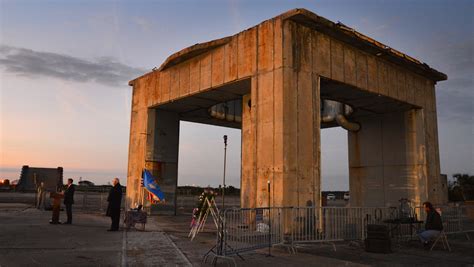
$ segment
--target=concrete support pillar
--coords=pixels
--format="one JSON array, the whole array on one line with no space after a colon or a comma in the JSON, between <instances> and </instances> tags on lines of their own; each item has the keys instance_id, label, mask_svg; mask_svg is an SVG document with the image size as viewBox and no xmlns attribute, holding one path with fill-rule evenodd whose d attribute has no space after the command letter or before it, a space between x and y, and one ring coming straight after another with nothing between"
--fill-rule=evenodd
<instances>
[{"instance_id":1,"label":"concrete support pillar","mask_svg":"<svg viewBox=\"0 0 474 267\"><path fill-rule=\"evenodd\" d=\"M176 214L176 193L178 177L178 162L179 140L179 116L177 113L155 109L148 109L148 116L146 154L146 168L153 174L165 196L165 202L151 206L151 214Z\"/></svg>"},{"instance_id":2,"label":"concrete support pillar","mask_svg":"<svg viewBox=\"0 0 474 267\"><path fill-rule=\"evenodd\" d=\"M320 105L320 85L318 76L302 70L297 71L293 70L289 70L285 72L284 80L283 97L285 100L283 116L283 145L284 149L283 186L283 204L289 206L320 206Z\"/></svg>"},{"instance_id":3,"label":"concrete support pillar","mask_svg":"<svg viewBox=\"0 0 474 267\"><path fill-rule=\"evenodd\" d=\"M262 74L252 79L252 85L251 94L243 96L242 133L242 159L241 206L246 208L253 207L265 207L269 205L268 182L270 180L270 206L320 206L320 106L319 77L309 72L298 72L291 69L280 69L275 71Z\"/></svg>"},{"instance_id":4,"label":"concrete support pillar","mask_svg":"<svg viewBox=\"0 0 474 267\"><path fill-rule=\"evenodd\" d=\"M248 94L243 96L242 107L242 118L241 151L242 149L241 158L241 164L242 168L241 177L241 207L250 208L256 207L256 194L257 188L256 184L257 180L255 174L255 151L254 147L255 141L255 130L252 123L252 111L251 107L252 103L250 94Z\"/></svg>"},{"instance_id":5,"label":"concrete support pillar","mask_svg":"<svg viewBox=\"0 0 474 267\"><path fill-rule=\"evenodd\" d=\"M427 199L427 165L425 143L425 130L423 120L423 110L419 109L409 111L378 115L357 119L361 126L361 130L357 132L349 132L348 136L349 142L349 148L350 202L351 206L398 206L400 198L408 198L418 206Z\"/></svg>"}]
</instances>

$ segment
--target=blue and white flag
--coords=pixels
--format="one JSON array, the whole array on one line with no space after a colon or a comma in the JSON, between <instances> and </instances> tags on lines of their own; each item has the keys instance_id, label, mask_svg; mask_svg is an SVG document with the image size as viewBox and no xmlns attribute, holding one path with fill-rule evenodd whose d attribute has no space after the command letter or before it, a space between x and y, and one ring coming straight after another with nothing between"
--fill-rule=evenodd
<instances>
[{"instance_id":1,"label":"blue and white flag","mask_svg":"<svg viewBox=\"0 0 474 267\"><path fill-rule=\"evenodd\" d=\"M155 197L159 199L160 201L164 201L165 199L164 194L161 190L157 183L156 183L155 179L148 170L144 169L142 175L143 184L146 189Z\"/></svg>"}]
</instances>

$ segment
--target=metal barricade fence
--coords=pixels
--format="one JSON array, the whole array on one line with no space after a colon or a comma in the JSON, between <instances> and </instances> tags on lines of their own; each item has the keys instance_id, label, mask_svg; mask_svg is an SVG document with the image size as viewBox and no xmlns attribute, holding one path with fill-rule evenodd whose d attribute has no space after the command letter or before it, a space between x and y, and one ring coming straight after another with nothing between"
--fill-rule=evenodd
<instances>
[{"instance_id":1,"label":"metal barricade fence","mask_svg":"<svg viewBox=\"0 0 474 267\"><path fill-rule=\"evenodd\" d=\"M255 208L253 209L227 209L221 213L221 220L220 233L218 242L220 247L221 255L230 255L238 253L262 248L274 245L282 242L282 221L285 211L290 211L283 208Z\"/></svg>"},{"instance_id":2,"label":"metal barricade fence","mask_svg":"<svg viewBox=\"0 0 474 267\"><path fill-rule=\"evenodd\" d=\"M79 191L79 190L75 192L74 200L75 202L73 208L76 209L80 209L84 211L97 212L101 212L105 213L107 209L108 204L107 200L109 191L105 189L101 189L99 190L83 190ZM126 198L126 194L124 191L122 194L122 208L127 206L125 204Z\"/></svg>"},{"instance_id":3,"label":"metal barricade fence","mask_svg":"<svg viewBox=\"0 0 474 267\"><path fill-rule=\"evenodd\" d=\"M297 207L292 209L293 215L291 225L291 243L314 242L323 242L347 240L361 240L365 238L367 224L381 223L385 220L393 218L396 213L396 209L383 207L381 208L352 207L348 208L344 207L323 207L319 208L313 207Z\"/></svg>"},{"instance_id":4,"label":"metal barricade fence","mask_svg":"<svg viewBox=\"0 0 474 267\"><path fill-rule=\"evenodd\" d=\"M234 208L221 211L220 218L219 232L216 245L217 249L217 255L225 257L243 252L270 247L277 244L287 245L291 247L299 243L346 241L363 241L366 237L368 224L383 224L389 220L397 219L399 209L395 207L274 207L266 208ZM446 233L465 233L474 230L474 207L460 206L445 206L440 208ZM399 227L397 231L400 236L414 234L412 226L408 224ZM415 211L418 219L425 220L426 215L421 207L416 207Z\"/></svg>"},{"instance_id":5,"label":"metal barricade fence","mask_svg":"<svg viewBox=\"0 0 474 267\"><path fill-rule=\"evenodd\" d=\"M314 242L324 242L348 240L364 240L366 233L366 225L373 223L383 223L384 220L392 218L396 215L396 208L381 208L353 207L349 208L339 207L273 207L271 208L233 209L227 209L221 213L220 233L218 239L219 254L224 256L267 247L277 244L286 244L292 246L297 243Z\"/></svg>"},{"instance_id":6,"label":"metal barricade fence","mask_svg":"<svg viewBox=\"0 0 474 267\"><path fill-rule=\"evenodd\" d=\"M474 206L463 206L462 205L460 214L462 223L462 232L465 233L467 238L469 239L469 235L467 233L472 232L474 232Z\"/></svg>"}]
</instances>

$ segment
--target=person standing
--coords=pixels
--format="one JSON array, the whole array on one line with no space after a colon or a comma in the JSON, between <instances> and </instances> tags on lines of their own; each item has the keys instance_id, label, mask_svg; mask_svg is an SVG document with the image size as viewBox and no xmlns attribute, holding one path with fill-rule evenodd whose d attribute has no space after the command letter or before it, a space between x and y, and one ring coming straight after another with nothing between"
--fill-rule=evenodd
<instances>
[{"instance_id":1,"label":"person standing","mask_svg":"<svg viewBox=\"0 0 474 267\"><path fill-rule=\"evenodd\" d=\"M67 182L67 186L65 191L64 194L64 203L66 207L67 217L67 221L64 223L67 224L72 224L72 204L74 204L74 199L75 185L73 185L73 179L69 178Z\"/></svg>"},{"instance_id":2,"label":"person standing","mask_svg":"<svg viewBox=\"0 0 474 267\"><path fill-rule=\"evenodd\" d=\"M110 217L111 217L111 227L106 231L118 231L119 229L120 213L122 198L122 188L121 186L118 178L114 178L112 182L114 186L110 189L109 194L107 199L108 203L109 201L106 215Z\"/></svg>"}]
</instances>

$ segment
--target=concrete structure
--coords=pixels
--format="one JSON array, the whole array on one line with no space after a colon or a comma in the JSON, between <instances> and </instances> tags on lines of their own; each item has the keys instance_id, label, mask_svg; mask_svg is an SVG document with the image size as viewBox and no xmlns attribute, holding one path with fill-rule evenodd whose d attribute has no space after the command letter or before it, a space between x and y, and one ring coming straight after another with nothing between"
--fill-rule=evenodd
<instances>
[{"instance_id":1,"label":"concrete structure","mask_svg":"<svg viewBox=\"0 0 474 267\"><path fill-rule=\"evenodd\" d=\"M58 187L63 187L63 167L53 168L31 167L26 165L22 167L19 181L16 187L16 191L36 191L37 187L42 182L44 182L45 189L48 191L56 191Z\"/></svg>"},{"instance_id":2,"label":"concrete structure","mask_svg":"<svg viewBox=\"0 0 474 267\"><path fill-rule=\"evenodd\" d=\"M242 133L241 207L268 206L267 181L271 182L271 204L277 206L295 206L320 205L320 128L346 125L348 130L351 206L398 206L398 199L405 197L419 203L428 199L438 204L447 201L447 194L441 183L438 146L435 86L437 81L446 80L447 76L412 58L338 23L334 23L303 9L294 9L235 35L186 48L170 56L158 69L132 80L133 92L128 172L127 199L131 205L141 201L140 180L142 168L152 169L167 196L167 204L156 207L160 210L173 211L177 180L179 131L180 120L240 128ZM338 113L325 117L325 100L334 100L346 105L332 106Z\"/></svg>"}]
</instances>

